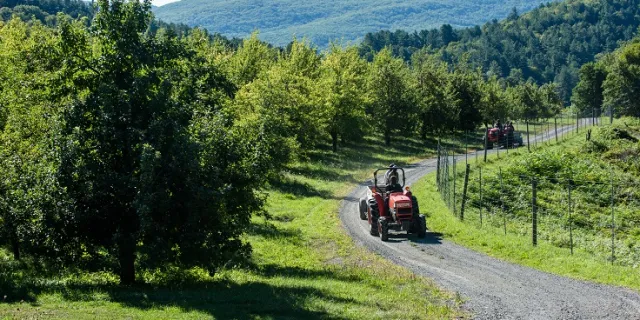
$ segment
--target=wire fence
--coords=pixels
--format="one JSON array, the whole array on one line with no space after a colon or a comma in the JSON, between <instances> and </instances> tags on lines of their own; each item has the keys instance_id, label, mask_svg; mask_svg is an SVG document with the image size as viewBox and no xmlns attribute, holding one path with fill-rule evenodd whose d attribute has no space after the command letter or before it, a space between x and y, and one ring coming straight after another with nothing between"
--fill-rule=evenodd
<instances>
[{"instance_id":1,"label":"wire fence","mask_svg":"<svg viewBox=\"0 0 640 320\"><path fill-rule=\"evenodd\" d=\"M536 129L540 122L544 130L526 136L522 145L511 145L506 142L502 145L468 154L455 154L452 150L442 146L438 146L437 187L442 198L453 214L470 225L498 234L512 234L529 237L531 246L546 242L561 248L567 248L572 255L578 249L615 264L636 266L640 263L640 234L640 198L636 190L640 190L640 183L615 176L614 171L604 180L577 179L573 176L552 175L543 177L532 174L516 174L512 171L504 173L499 165L497 170L485 168L480 164L486 161L485 155L495 153L497 157L507 157L514 149L527 150L558 143L581 134L586 140L590 140L593 127L613 123L605 114L595 118L585 118L580 115L571 115L535 123ZM572 117L573 123L568 122Z\"/></svg>"}]
</instances>

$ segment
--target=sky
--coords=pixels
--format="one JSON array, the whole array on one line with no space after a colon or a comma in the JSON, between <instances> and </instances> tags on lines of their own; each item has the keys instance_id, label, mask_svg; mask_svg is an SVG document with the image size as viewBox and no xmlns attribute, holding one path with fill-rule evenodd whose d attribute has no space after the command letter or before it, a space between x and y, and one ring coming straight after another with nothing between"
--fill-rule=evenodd
<instances>
[{"instance_id":1,"label":"sky","mask_svg":"<svg viewBox=\"0 0 640 320\"><path fill-rule=\"evenodd\" d=\"M156 6L160 6L173 2L180 1L178 0L152 0L152 4Z\"/></svg>"}]
</instances>

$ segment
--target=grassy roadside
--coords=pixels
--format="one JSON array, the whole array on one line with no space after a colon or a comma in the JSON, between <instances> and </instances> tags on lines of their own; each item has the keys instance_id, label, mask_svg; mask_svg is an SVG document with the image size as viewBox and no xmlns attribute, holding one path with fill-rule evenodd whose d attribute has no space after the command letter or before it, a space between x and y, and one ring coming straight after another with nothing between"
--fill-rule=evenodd
<instances>
[{"instance_id":1,"label":"grassy roadside","mask_svg":"<svg viewBox=\"0 0 640 320\"><path fill-rule=\"evenodd\" d=\"M253 260L243 265L225 270L212 277L202 270L149 272L140 275L148 284L129 288L118 287L116 276L108 272L50 277L41 277L25 271L6 255L0 254L0 278L5 276L4 286L0 285L0 319L26 318L69 319L108 319L119 318L142 319L197 319L206 318L229 319L422 319L429 318L436 319L465 317L454 295L438 289L433 283L387 261L355 245L342 228L338 215L339 204L357 183L369 177L372 168L395 163L409 163L434 155L421 142L407 139L387 149L377 140L369 138L364 143L347 146L335 154L323 149L311 153L308 160L294 165L272 184L268 200L268 217L258 216L253 219L251 231L246 238L253 246Z\"/></svg>"},{"instance_id":2,"label":"grassy roadside","mask_svg":"<svg viewBox=\"0 0 640 320\"><path fill-rule=\"evenodd\" d=\"M453 215L436 189L436 173L429 175L414 185L413 190L421 202L430 204L428 223L430 229L444 234L446 239L497 258L556 274L601 283L628 287L640 291L640 275L633 266L612 265L607 260L579 247L574 249L574 255L570 254L570 248L557 246L548 239L540 239L538 247L533 247L531 243L531 234L524 231L531 225L525 222L511 219L507 220L507 227L509 231L505 236L502 221L493 224L487 220L481 227L476 217L469 217L463 222ZM560 143L548 142L544 144L545 148L572 148L585 139L581 133ZM495 154L491 156L488 163L483 165L483 174L497 171L498 166L502 166L503 170L509 164L505 162L506 155L502 154L502 159L498 160ZM507 156L512 159L519 159L527 149L521 149Z\"/></svg>"}]
</instances>

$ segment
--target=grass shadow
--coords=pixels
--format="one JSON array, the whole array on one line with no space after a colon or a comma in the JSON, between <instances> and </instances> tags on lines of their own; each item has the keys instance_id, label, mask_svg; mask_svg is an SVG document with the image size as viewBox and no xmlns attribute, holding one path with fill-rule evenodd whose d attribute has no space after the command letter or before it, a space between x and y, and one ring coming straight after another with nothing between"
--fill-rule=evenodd
<instances>
[{"instance_id":1,"label":"grass shadow","mask_svg":"<svg viewBox=\"0 0 640 320\"><path fill-rule=\"evenodd\" d=\"M144 311L153 310L161 311L167 308L178 308L183 312L197 312L204 313L217 319L252 319L261 318L296 319L345 319L321 310L313 310L308 303L309 299L325 301L332 304L341 304L345 306L362 305L356 299L336 296L322 289L298 284L294 286L280 284L276 285L260 282L238 283L226 280L198 281L175 286L142 284L128 287L111 284L82 284L32 280L26 281L5 281L0 284L0 304L16 304L29 303L33 307L40 307L38 300L41 295L58 294L64 302L109 302ZM348 281L362 281L358 277L340 276L330 271L317 271L291 267L282 267L274 265L266 265L255 269L256 273L268 277L281 276L291 278Z\"/></svg>"},{"instance_id":2,"label":"grass shadow","mask_svg":"<svg viewBox=\"0 0 640 320\"><path fill-rule=\"evenodd\" d=\"M343 319L321 311L314 311L308 310L304 307L308 298L318 299L352 305L357 302L353 299L338 297L313 287L289 286L282 285L276 286L258 282L240 284L228 281L202 283L178 289L145 285L141 285L130 287L123 287L112 285L77 285L55 286L33 286L29 288L29 297L35 297L48 293L59 293L64 301L75 302L90 302L104 299L104 295L108 296L109 301L120 305L145 311L154 309L162 310L168 307L176 307L185 312L195 311L207 314L217 319L245 319L268 318L291 319ZM31 301L32 305L38 306L37 300L28 300L24 301Z\"/></svg>"},{"instance_id":3,"label":"grass shadow","mask_svg":"<svg viewBox=\"0 0 640 320\"><path fill-rule=\"evenodd\" d=\"M310 184L298 181L289 177L280 176L280 177L270 179L269 183L270 187L276 190L287 194L291 194L297 197L319 197L325 199L336 199L332 193L326 190L320 190L310 185Z\"/></svg>"},{"instance_id":4,"label":"grass shadow","mask_svg":"<svg viewBox=\"0 0 640 320\"><path fill-rule=\"evenodd\" d=\"M272 239L285 240L289 242L298 244L302 242L302 230L296 230L286 229L280 228L273 224L268 222L261 223L252 223L248 230L247 229L247 234L262 237L266 239Z\"/></svg>"}]
</instances>

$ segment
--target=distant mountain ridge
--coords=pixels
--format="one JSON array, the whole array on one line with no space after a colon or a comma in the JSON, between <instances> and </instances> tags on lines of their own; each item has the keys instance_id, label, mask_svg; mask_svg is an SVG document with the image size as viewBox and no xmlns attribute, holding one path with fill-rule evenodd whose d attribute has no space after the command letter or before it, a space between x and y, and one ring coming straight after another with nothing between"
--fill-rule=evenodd
<instances>
[{"instance_id":1,"label":"distant mountain ridge","mask_svg":"<svg viewBox=\"0 0 640 320\"><path fill-rule=\"evenodd\" d=\"M354 41L362 38L366 33L387 30L403 29L409 31L438 27L443 24L450 24L455 27L466 27L482 24L493 19L505 18L514 7L521 12L528 11L549 0L460 0L456 1L444 0L310 0L304 1L282 0L184 0L154 8L155 15L164 21L203 27L212 32L216 32L229 37L244 37L256 30L260 30L260 38L275 45L283 46L290 42L294 36L307 38L320 47L324 47L332 40Z\"/></svg>"}]
</instances>

